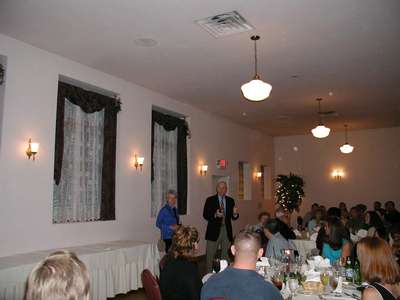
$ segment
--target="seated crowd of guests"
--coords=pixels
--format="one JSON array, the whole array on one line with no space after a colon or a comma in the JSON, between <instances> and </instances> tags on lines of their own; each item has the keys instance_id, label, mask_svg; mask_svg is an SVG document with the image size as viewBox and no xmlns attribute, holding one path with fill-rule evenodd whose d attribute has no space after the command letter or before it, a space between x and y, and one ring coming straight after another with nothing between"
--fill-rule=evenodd
<instances>
[{"instance_id":1,"label":"seated crowd of guests","mask_svg":"<svg viewBox=\"0 0 400 300\"><path fill-rule=\"evenodd\" d=\"M382 210L380 203L375 203L374 210L369 211L362 205L351 208L349 213L344 203L326 210L317 205L313 205L312 210L303 217L297 216L297 229L290 225L290 216L281 208L277 209L273 218L267 213L261 213L255 226L240 231L235 237L229 252L233 260L228 268L212 276L203 284L197 264L194 258L199 242L199 234L195 227L178 225L171 237L170 247L161 270L159 283L163 300L210 300L218 297L230 300L248 299L259 300L282 300L279 290L256 271L256 263L262 256L271 257L279 257L284 249L295 249L292 239L296 238L295 232L306 230L317 234L316 243L321 255L333 262L349 256L358 257L362 278L368 285L362 293L362 300L383 299L400 299L400 269L398 260L400 249L400 216L393 202L388 202ZM90 285L88 272L85 266L74 253L67 251L59 251L50 255L42 261L32 270L27 279L25 295L26 300L54 299L63 300L90 300ZM358 230L365 230L367 234L356 241L351 240L351 235L357 235ZM175 212L167 212L174 218Z\"/></svg>"}]
</instances>

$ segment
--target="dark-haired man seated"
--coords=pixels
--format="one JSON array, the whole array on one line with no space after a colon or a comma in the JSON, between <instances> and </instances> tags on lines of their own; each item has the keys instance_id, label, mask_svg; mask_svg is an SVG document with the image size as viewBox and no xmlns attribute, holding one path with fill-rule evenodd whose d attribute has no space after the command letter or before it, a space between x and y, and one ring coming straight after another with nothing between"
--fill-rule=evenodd
<instances>
[{"instance_id":1,"label":"dark-haired man seated","mask_svg":"<svg viewBox=\"0 0 400 300\"><path fill-rule=\"evenodd\" d=\"M282 250L296 250L296 248L292 241L285 239L279 230L280 226L278 219L269 219L265 225L264 232L269 240L264 256L270 258L274 258L278 259L282 257Z\"/></svg>"},{"instance_id":2,"label":"dark-haired man seated","mask_svg":"<svg viewBox=\"0 0 400 300\"><path fill-rule=\"evenodd\" d=\"M263 250L261 247L260 239L257 234L249 231L241 231L235 238L234 243L231 247L231 251L234 256L234 262L232 267L227 268L223 271L214 275L206 282L201 291L201 300L208 300L217 297L222 297L231 300L241 300L245 299L260 300L282 300L282 297L278 289L256 272L256 261L262 256Z\"/></svg>"}]
</instances>

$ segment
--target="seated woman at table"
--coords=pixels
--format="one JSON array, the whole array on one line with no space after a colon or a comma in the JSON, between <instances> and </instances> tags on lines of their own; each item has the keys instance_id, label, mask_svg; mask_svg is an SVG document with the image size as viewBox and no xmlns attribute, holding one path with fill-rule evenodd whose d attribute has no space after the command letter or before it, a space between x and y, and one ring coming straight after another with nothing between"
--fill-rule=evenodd
<instances>
[{"instance_id":1,"label":"seated woman at table","mask_svg":"<svg viewBox=\"0 0 400 300\"><path fill-rule=\"evenodd\" d=\"M90 285L88 272L83 262L72 252L65 250L52 253L34 267L28 277L26 285L25 295L24 299L29 300L48 300L46 299L68 300L72 299L79 300L89 300Z\"/></svg>"},{"instance_id":2,"label":"seated woman at table","mask_svg":"<svg viewBox=\"0 0 400 300\"><path fill-rule=\"evenodd\" d=\"M319 230L323 225L325 223L322 219L323 215L323 213L321 209L317 209L313 218L309 221L308 226L308 231L312 234L319 231Z\"/></svg>"},{"instance_id":3,"label":"seated woman at table","mask_svg":"<svg viewBox=\"0 0 400 300\"><path fill-rule=\"evenodd\" d=\"M325 234L322 238L322 256L329 259L331 263L340 260L344 260L351 255L352 243L351 245L349 233L344 226L339 218L331 216L327 218L327 222L324 227Z\"/></svg>"},{"instance_id":4,"label":"seated woman at table","mask_svg":"<svg viewBox=\"0 0 400 300\"><path fill-rule=\"evenodd\" d=\"M394 300L400 298L400 269L393 256L389 244L381 238L375 237L366 237L358 242L358 246L357 251L360 264L361 275L363 279L369 283L368 287L364 289L362 296L362 300L373 300L377 299L388 300Z\"/></svg>"},{"instance_id":5,"label":"seated woman at table","mask_svg":"<svg viewBox=\"0 0 400 300\"><path fill-rule=\"evenodd\" d=\"M379 216L377 212L373 211L369 211L365 213L365 222L366 228L368 231L368 236L375 237L373 236L379 237L385 239L386 237L386 231L382 220Z\"/></svg>"},{"instance_id":6,"label":"seated woman at table","mask_svg":"<svg viewBox=\"0 0 400 300\"><path fill-rule=\"evenodd\" d=\"M160 274L160 287L163 300L195 300L200 299L200 295L202 284L201 278L196 264L191 261L198 247L198 241L199 241L197 228L192 227L180 226L176 232L172 239L171 251L170 251L166 260L165 265Z\"/></svg>"},{"instance_id":7,"label":"seated woman at table","mask_svg":"<svg viewBox=\"0 0 400 300\"><path fill-rule=\"evenodd\" d=\"M266 236L269 240L264 256L270 258L276 258L278 259L282 257L283 250L296 250L296 248L292 241L285 239L280 232L280 222L276 219L269 219L265 225L264 232Z\"/></svg>"}]
</instances>

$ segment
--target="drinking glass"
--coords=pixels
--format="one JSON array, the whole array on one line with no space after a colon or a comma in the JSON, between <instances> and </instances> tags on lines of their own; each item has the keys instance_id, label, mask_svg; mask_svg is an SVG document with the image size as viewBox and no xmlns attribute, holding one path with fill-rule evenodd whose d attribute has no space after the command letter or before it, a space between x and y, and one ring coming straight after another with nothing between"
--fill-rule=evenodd
<instances>
[{"instance_id":1,"label":"drinking glass","mask_svg":"<svg viewBox=\"0 0 400 300\"><path fill-rule=\"evenodd\" d=\"M297 278L289 278L288 284L289 286L289 288L291 292L291 298L293 299L294 295L295 297L295 292L299 286L299 283Z\"/></svg>"},{"instance_id":2,"label":"drinking glass","mask_svg":"<svg viewBox=\"0 0 400 300\"><path fill-rule=\"evenodd\" d=\"M330 281L330 278L328 270L324 269L325 270L322 270L320 275L321 283L323 284L324 288L325 291L328 285Z\"/></svg>"}]
</instances>

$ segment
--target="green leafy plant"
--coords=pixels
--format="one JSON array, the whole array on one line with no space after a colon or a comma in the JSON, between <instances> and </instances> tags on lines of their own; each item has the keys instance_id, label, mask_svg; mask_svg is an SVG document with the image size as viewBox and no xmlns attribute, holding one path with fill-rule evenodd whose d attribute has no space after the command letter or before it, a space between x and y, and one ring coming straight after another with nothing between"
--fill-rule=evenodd
<instances>
[{"instance_id":1,"label":"green leafy plant","mask_svg":"<svg viewBox=\"0 0 400 300\"><path fill-rule=\"evenodd\" d=\"M278 175L275 181L277 184L276 194L276 198L277 204L279 204L286 210L291 212L299 206L301 200L305 195L303 188L304 186L304 180L299 176L291 173L288 175L284 175L282 174Z\"/></svg>"}]
</instances>

